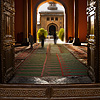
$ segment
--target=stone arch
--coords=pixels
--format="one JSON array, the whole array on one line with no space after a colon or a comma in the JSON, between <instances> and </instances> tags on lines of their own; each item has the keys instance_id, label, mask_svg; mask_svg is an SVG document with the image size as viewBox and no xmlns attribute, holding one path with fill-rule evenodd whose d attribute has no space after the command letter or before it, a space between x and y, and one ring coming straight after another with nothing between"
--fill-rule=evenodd
<instances>
[{"instance_id":1,"label":"stone arch","mask_svg":"<svg viewBox=\"0 0 100 100\"><path fill-rule=\"evenodd\" d=\"M55 26L57 32L58 30L58 26L56 24L52 23L48 24L50 25L47 25L47 30L49 35L49 30L50 26Z\"/></svg>"},{"instance_id":2,"label":"stone arch","mask_svg":"<svg viewBox=\"0 0 100 100\"><path fill-rule=\"evenodd\" d=\"M47 0L43 0L36 3L38 4L35 5L35 9L32 11L34 11L33 14L34 17L33 22L34 22L33 27L33 32L35 40L36 42L36 31L37 19L36 21L37 17L37 12L38 6L39 8L41 4L48 2ZM65 3L61 0L56 0L58 1L54 0L53 1L61 5L65 8L65 17L66 15L65 22L65 39L67 42L68 38L68 22L67 19L68 21L67 12L67 5L65 5Z\"/></svg>"}]
</instances>

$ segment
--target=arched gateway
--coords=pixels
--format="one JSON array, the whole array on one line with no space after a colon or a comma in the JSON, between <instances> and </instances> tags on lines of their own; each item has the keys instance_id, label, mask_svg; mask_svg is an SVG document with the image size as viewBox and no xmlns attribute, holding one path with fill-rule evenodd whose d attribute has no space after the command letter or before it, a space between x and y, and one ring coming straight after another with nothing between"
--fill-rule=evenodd
<instances>
[{"instance_id":1,"label":"arched gateway","mask_svg":"<svg viewBox=\"0 0 100 100\"><path fill-rule=\"evenodd\" d=\"M14 24L15 26L17 22L19 19L20 24L18 24L17 28L19 28L19 30L24 32L24 36L27 31L32 31L34 35L35 38L36 34L36 10L38 6L42 1L47 1L45 0L0 0L0 49L0 83L7 83L7 81L11 78L15 71L14 64L14 37L15 39L14 32ZM40 100L44 99L49 100L56 100L61 99L66 100L75 98L77 100L81 99L86 100L84 99L93 100L91 99L99 100L100 98L100 84L88 84L84 85L80 84L76 85L30 85L14 85L0 84L0 99L6 100L9 99L15 100L13 99L24 99L28 100L31 99L35 100L36 99ZM82 2L86 1L87 6L88 20L88 25L89 25L87 37L89 41L88 42L88 65L89 73L94 82L99 83L100 81L100 42L99 44L100 36L100 9L100 0L56 0L63 4L67 9L68 5L70 7L65 11L69 14L66 16L69 20L68 21L68 30L68 34L74 34L73 31L74 21L72 15L75 7L75 34L76 42L79 35L81 35L77 33L83 29L84 31L85 30L83 26L81 29L80 26L84 24L82 24L83 20L79 20L85 16L77 16L83 14L82 12L81 14L82 6L84 5ZM14 22L14 14L17 16L17 13L15 14L15 10L20 12L18 13L23 15L19 17L18 18L16 22L15 24ZM28 20L30 21L31 18L31 23L28 24L29 27L33 23L31 30L26 31L27 23ZM92 23L94 19L94 25L93 23L94 29L92 33L91 29ZM17 8L15 9L15 8L14 4L15 2ZM19 10L19 6L20 7L24 8ZM96 18L92 19L91 17L93 16ZM31 9L27 9L28 6ZM30 13L25 12L23 11L27 11ZM28 19L27 16L26 15L28 15ZM22 27L19 26L22 25Z\"/></svg>"},{"instance_id":2,"label":"arched gateway","mask_svg":"<svg viewBox=\"0 0 100 100\"><path fill-rule=\"evenodd\" d=\"M56 27L53 25L52 24L49 28L49 35L54 35L56 32Z\"/></svg>"},{"instance_id":3,"label":"arched gateway","mask_svg":"<svg viewBox=\"0 0 100 100\"><path fill-rule=\"evenodd\" d=\"M49 2L49 4L47 8L49 10L43 11L38 12L40 13L40 23L37 24L37 30L39 30L39 28L43 28L48 31L48 35L53 35L53 32L57 33L61 28L64 28L64 10L59 10L57 6L56 7L57 4L53 2Z\"/></svg>"}]
</instances>

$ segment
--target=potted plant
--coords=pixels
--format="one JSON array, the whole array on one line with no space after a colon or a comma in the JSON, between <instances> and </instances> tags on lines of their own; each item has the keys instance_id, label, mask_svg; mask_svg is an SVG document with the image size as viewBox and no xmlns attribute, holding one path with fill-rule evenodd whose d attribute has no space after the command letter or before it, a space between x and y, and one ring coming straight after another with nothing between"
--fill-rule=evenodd
<instances>
[{"instance_id":1,"label":"potted plant","mask_svg":"<svg viewBox=\"0 0 100 100\"><path fill-rule=\"evenodd\" d=\"M44 47L44 40L47 36L48 34L47 30L43 29L45 28L40 28L37 33L37 38L40 42L41 40L41 46Z\"/></svg>"},{"instance_id":2,"label":"potted plant","mask_svg":"<svg viewBox=\"0 0 100 100\"><path fill-rule=\"evenodd\" d=\"M63 41L64 41L64 28L61 28L58 35L60 40Z\"/></svg>"}]
</instances>

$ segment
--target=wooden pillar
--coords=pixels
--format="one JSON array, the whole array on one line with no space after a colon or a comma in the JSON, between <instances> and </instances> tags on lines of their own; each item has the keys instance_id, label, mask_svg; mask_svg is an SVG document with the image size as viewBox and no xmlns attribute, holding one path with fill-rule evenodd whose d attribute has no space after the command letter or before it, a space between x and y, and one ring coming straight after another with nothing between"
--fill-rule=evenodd
<instances>
[{"instance_id":1,"label":"wooden pillar","mask_svg":"<svg viewBox=\"0 0 100 100\"><path fill-rule=\"evenodd\" d=\"M99 31L100 27L100 8L99 4L100 6L100 1L98 0L93 0L95 1L91 0L88 0L87 13L88 17L87 15L88 19L88 29L87 33L88 32L87 36L88 42L88 46L87 44L88 50L87 48L88 52L88 57L87 55L88 61L87 59L88 63L87 65L88 69L88 74L91 78L93 81L93 82L98 83L100 82L100 29Z\"/></svg>"},{"instance_id":2,"label":"wooden pillar","mask_svg":"<svg viewBox=\"0 0 100 100\"><path fill-rule=\"evenodd\" d=\"M13 76L15 68L14 63L14 59L15 59L14 55L14 51L13 38L13 32L14 28L13 25L13 21L15 13L14 1L10 2L2 0L0 0L0 63L1 61L0 66L0 83L5 83ZM6 8L10 8L9 10Z\"/></svg>"},{"instance_id":3,"label":"wooden pillar","mask_svg":"<svg viewBox=\"0 0 100 100\"><path fill-rule=\"evenodd\" d=\"M95 38L94 36L95 41L94 43L95 47L94 46L95 50L94 56L95 54L94 61L94 67L95 77L95 81L96 83L100 83L100 0L93 0L96 2L94 6L94 7L97 9L93 11L95 11L95 15L94 18L95 16L94 21L94 32Z\"/></svg>"},{"instance_id":4,"label":"wooden pillar","mask_svg":"<svg viewBox=\"0 0 100 100\"><path fill-rule=\"evenodd\" d=\"M31 0L28 0L28 33L31 33Z\"/></svg>"},{"instance_id":5,"label":"wooden pillar","mask_svg":"<svg viewBox=\"0 0 100 100\"><path fill-rule=\"evenodd\" d=\"M31 0L31 33L34 37L33 30L33 3L32 5L33 1L34 0Z\"/></svg>"},{"instance_id":6,"label":"wooden pillar","mask_svg":"<svg viewBox=\"0 0 100 100\"><path fill-rule=\"evenodd\" d=\"M2 30L2 15L1 17L3 8L2 5L3 7L3 0L0 0L0 63L1 61L0 66L0 82L1 84L3 80L2 77L3 79L2 70L3 64L2 60L3 56L2 55L3 45L3 41L2 38L3 40L2 36L3 38Z\"/></svg>"},{"instance_id":7,"label":"wooden pillar","mask_svg":"<svg viewBox=\"0 0 100 100\"><path fill-rule=\"evenodd\" d=\"M23 22L24 26L24 38L27 38L27 23L28 25L27 20L27 12L28 8L27 4L27 0L24 0L24 7L23 11L24 9L24 14L23 19L24 17L24 24Z\"/></svg>"},{"instance_id":8,"label":"wooden pillar","mask_svg":"<svg viewBox=\"0 0 100 100\"><path fill-rule=\"evenodd\" d=\"M23 38L23 44L21 45L29 45L28 40L28 0L24 0L24 12L23 10L24 14L23 19L24 17L24 24L23 22L24 28L24 38L23 36L24 40Z\"/></svg>"},{"instance_id":9,"label":"wooden pillar","mask_svg":"<svg viewBox=\"0 0 100 100\"><path fill-rule=\"evenodd\" d=\"M65 42L68 42L68 22L67 24L68 20L67 9L65 7L65 21L64 19L65 25L64 24L65 32Z\"/></svg>"},{"instance_id":10,"label":"wooden pillar","mask_svg":"<svg viewBox=\"0 0 100 100\"><path fill-rule=\"evenodd\" d=\"M78 4L78 0L75 0L74 4L75 2L75 39L73 45L81 45L81 44L78 37L78 20L79 22L78 18L79 16L78 12L79 14L78 9L79 9Z\"/></svg>"},{"instance_id":11,"label":"wooden pillar","mask_svg":"<svg viewBox=\"0 0 100 100\"><path fill-rule=\"evenodd\" d=\"M98 39L98 48L99 46L98 51L99 51L98 54L98 58L99 66L98 71L99 81L98 81L100 84L100 0L97 0L98 6L97 14L98 26L98 36L99 34Z\"/></svg>"},{"instance_id":12,"label":"wooden pillar","mask_svg":"<svg viewBox=\"0 0 100 100\"><path fill-rule=\"evenodd\" d=\"M37 8L33 9L35 8L32 8L33 12L32 16L33 14L33 32L34 42L35 44L37 40L36 35L36 30L37 18ZM32 2L33 6L34 4L33 3L35 2Z\"/></svg>"}]
</instances>

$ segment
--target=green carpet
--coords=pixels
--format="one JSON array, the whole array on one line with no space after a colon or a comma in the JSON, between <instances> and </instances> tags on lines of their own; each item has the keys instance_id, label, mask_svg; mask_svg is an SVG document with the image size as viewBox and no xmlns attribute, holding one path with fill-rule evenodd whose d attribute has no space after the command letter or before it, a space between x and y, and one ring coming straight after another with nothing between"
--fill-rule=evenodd
<instances>
[{"instance_id":1,"label":"green carpet","mask_svg":"<svg viewBox=\"0 0 100 100\"><path fill-rule=\"evenodd\" d=\"M74 76L72 75L77 76L84 76L82 75L87 76L87 67L82 64L68 51L63 45L59 45L60 48L63 53L58 54L61 62L61 64L63 71L63 76L72 76L70 75Z\"/></svg>"},{"instance_id":2,"label":"green carpet","mask_svg":"<svg viewBox=\"0 0 100 100\"><path fill-rule=\"evenodd\" d=\"M87 76L87 70L86 66L85 66L78 61L62 44L56 44L58 45L50 44L45 44L44 48L39 47L26 59L25 60L19 67L16 72L16 77L34 77L51 76Z\"/></svg>"}]
</instances>

